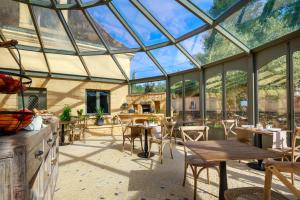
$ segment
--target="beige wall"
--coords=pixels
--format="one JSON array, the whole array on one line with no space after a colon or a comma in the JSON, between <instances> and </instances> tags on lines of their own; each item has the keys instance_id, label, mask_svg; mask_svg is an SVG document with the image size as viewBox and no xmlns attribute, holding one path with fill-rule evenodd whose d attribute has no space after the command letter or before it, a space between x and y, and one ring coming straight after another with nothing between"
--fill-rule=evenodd
<instances>
[{"instance_id":1,"label":"beige wall","mask_svg":"<svg viewBox=\"0 0 300 200\"><path fill-rule=\"evenodd\" d=\"M120 110L122 103L126 102L126 97L128 94L128 84L117 84L105 83L82 81L67 80L55 79L37 78L33 78L33 82L31 87L46 88L47 90L47 107L49 111L58 114L62 111L64 105L68 104L72 109L72 114L76 115L76 110L83 108L86 112L86 100L85 95L86 89L108 90L111 91L111 114L117 114ZM8 95L0 94L0 108L11 109L17 109L17 95Z\"/></svg>"}]
</instances>

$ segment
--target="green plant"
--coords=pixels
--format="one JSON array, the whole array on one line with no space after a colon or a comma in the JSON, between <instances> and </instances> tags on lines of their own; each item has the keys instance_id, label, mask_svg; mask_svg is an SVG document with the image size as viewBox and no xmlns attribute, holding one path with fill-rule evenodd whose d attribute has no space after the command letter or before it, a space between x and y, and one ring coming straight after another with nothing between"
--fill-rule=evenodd
<instances>
[{"instance_id":1,"label":"green plant","mask_svg":"<svg viewBox=\"0 0 300 200\"><path fill-rule=\"evenodd\" d=\"M156 117L151 117L148 119L149 123L157 123L158 121Z\"/></svg>"},{"instance_id":2,"label":"green plant","mask_svg":"<svg viewBox=\"0 0 300 200\"><path fill-rule=\"evenodd\" d=\"M104 117L104 109L102 108L98 109L97 107L96 111L96 115L95 116L97 120L99 119L103 119Z\"/></svg>"},{"instance_id":3,"label":"green plant","mask_svg":"<svg viewBox=\"0 0 300 200\"><path fill-rule=\"evenodd\" d=\"M79 109L78 111L77 109L77 113L79 117L83 115L83 109Z\"/></svg>"},{"instance_id":4,"label":"green plant","mask_svg":"<svg viewBox=\"0 0 300 200\"><path fill-rule=\"evenodd\" d=\"M69 105L65 105L63 109L63 111L60 115L59 117L61 121L70 121L71 119L71 109Z\"/></svg>"}]
</instances>

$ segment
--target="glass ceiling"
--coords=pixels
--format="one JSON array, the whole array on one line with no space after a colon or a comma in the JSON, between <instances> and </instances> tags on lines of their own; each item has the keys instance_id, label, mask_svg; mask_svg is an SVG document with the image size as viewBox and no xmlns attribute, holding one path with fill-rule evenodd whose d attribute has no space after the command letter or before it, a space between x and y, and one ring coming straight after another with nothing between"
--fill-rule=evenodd
<instances>
[{"instance_id":1,"label":"glass ceiling","mask_svg":"<svg viewBox=\"0 0 300 200\"><path fill-rule=\"evenodd\" d=\"M14 39L18 40L24 69L29 72L39 72L47 74L71 75L84 76L91 78L99 78L123 80L143 79L154 77L162 77L178 72L195 68L200 68L207 64L242 53L249 53L252 49L300 29L300 0L253 0L249 1L235 0L115 0L110 1L94 0L1 0L0 9L0 41ZM0 49L2 58L0 65L0 69L19 69L13 56L17 55L15 50Z\"/></svg>"}]
</instances>

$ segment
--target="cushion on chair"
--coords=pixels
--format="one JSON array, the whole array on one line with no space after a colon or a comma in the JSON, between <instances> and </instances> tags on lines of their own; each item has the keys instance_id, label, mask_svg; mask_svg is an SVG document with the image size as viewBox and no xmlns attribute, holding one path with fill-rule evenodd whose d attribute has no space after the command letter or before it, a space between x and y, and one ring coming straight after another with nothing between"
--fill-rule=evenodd
<instances>
[{"instance_id":1,"label":"cushion on chair","mask_svg":"<svg viewBox=\"0 0 300 200\"><path fill-rule=\"evenodd\" d=\"M235 188L225 191L225 195L224 195L226 200L258 200L263 199L264 192L264 188L256 187L245 187L243 188ZM286 197L274 191L271 191L271 200L289 200Z\"/></svg>"},{"instance_id":2,"label":"cushion on chair","mask_svg":"<svg viewBox=\"0 0 300 200\"><path fill-rule=\"evenodd\" d=\"M209 167L218 166L219 164L219 162L207 162L203 160L196 155L187 155L186 158L187 163L194 166Z\"/></svg>"}]
</instances>

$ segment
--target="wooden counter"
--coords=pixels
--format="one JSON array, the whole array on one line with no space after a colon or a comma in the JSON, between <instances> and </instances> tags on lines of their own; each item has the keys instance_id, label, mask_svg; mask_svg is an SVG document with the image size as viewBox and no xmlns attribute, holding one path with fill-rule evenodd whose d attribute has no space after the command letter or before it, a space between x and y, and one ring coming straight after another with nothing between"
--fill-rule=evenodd
<instances>
[{"instance_id":1,"label":"wooden counter","mask_svg":"<svg viewBox=\"0 0 300 200\"><path fill-rule=\"evenodd\" d=\"M0 136L0 200L16 200L39 199L52 199L58 172L58 139L57 134L53 132L53 126L49 124L47 127L43 128L39 131L22 131L17 134L9 136Z\"/></svg>"}]
</instances>

